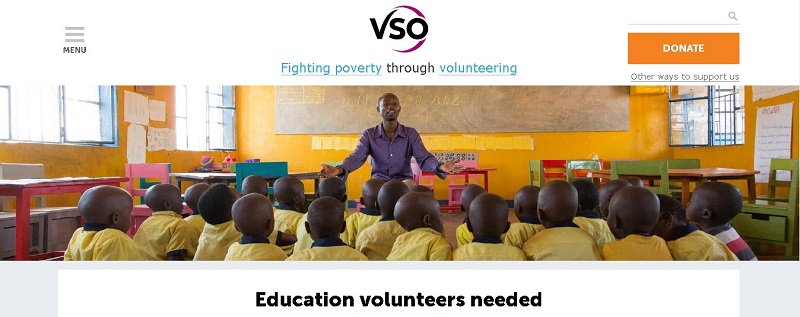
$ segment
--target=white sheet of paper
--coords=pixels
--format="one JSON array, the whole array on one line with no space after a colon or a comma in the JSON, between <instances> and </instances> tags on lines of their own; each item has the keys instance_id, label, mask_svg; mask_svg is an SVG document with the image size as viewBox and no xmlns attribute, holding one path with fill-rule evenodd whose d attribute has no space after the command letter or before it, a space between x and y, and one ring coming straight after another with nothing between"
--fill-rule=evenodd
<instances>
[{"instance_id":1,"label":"white sheet of paper","mask_svg":"<svg viewBox=\"0 0 800 317\"><path fill-rule=\"evenodd\" d=\"M166 119L166 102L157 100L149 99L149 116L150 120L155 121L159 121L164 122Z\"/></svg>"},{"instance_id":2,"label":"white sheet of paper","mask_svg":"<svg viewBox=\"0 0 800 317\"><path fill-rule=\"evenodd\" d=\"M148 98L140 94L128 91L125 91L124 96L124 121L126 122L144 125L149 125L149 119L150 121Z\"/></svg>"},{"instance_id":3,"label":"white sheet of paper","mask_svg":"<svg viewBox=\"0 0 800 317\"><path fill-rule=\"evenodd\" d=\"M174 129L162 128L156 128L150 127L147 132L147 151L154 151L163 150L174 151L176 148L176 132Z\"/></svg>"},{"instance_id":4,"label":"white sheet of paper","mask_svg":"<svg viewBox=\"0 0 800 317\"><path fill-rule=\"evenodd\" d=\"M127 137L127 158L129 164L140 163L146 163L146 134L145 127L137 124L130 124L128 128Z\"/></svg>"},{"instance_id":5,"label":"white sheet of paper","mask_svg":"<svg viewBox=\"0 0 800 317\"><path fill-rule=\"evenodd\" d=\"M754 153L754 169L759 170L760 174L756 175L756 182L765 183L769 181L770 165L771 158L789 158L791 154L792 115L793 109L793 103L789 103L780 105L767 107L762 107L757 109L755 146ZM790 176L788 172L779 172L776 176L778 180L789 180Z\"/></svg>"}]
</instances>

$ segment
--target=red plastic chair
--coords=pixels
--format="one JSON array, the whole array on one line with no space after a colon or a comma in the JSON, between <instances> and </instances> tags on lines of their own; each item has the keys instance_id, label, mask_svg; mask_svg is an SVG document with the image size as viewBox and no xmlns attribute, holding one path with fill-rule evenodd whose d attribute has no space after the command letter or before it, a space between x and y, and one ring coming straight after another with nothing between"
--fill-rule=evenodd
<instances>
[{"instance_id":1,"label":"red plastic chair","mask_svg":"<svg viewBox=\"0 0 800 317\"><path fill-rule=\"evenodd\" d=\"M130 181L126 183L126 189L134 198L139 197L144 197L147 190L146 188L137 187L133 186L136 179L158 179L161 184L170 183L169 172L169 164L163 163L143 163L141 164L126 164L126 176ZM131 215L132 219L130 228L127 232L129 236L133 237L140 226L153 212L150 208L143 204L134 206ZM182 215L187 215L191 214L191 210L184 202Z\"/></svg>"},{"instance_id":2,"label":"red plastic chair","mask_svg":"<svg viewBox=\"0 0 800 317\"><path fill-rule=\"evenodd\" d=\"M556 178L562 179L566 179L566 160L542 160L543 173L542 178L545 182L549 179Z\"/></svg>"}]
</instances>

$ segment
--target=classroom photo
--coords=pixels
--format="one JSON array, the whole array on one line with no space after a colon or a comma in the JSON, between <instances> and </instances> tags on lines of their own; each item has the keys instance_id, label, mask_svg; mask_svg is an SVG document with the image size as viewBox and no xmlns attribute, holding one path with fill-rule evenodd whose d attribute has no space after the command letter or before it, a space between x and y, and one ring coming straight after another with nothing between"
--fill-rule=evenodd
<instances>
[{"instance_id":1,"label":"classroom photo","mask_svg":"<svg viewBox=\"0 0 800 317\"><path fill-rule=\"evenodd\" d=\"M7 261L798 261L798 86L179 86L10 86L0 86L0 260Z\"/></svg>"}]
</instances>

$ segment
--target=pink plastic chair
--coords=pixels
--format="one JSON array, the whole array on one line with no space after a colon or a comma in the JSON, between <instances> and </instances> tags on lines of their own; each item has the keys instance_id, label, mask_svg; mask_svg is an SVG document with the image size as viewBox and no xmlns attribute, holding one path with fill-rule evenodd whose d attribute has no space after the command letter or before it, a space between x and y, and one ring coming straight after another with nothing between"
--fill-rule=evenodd
<instances>
[{"instance_id":1,"label":"pink plastic chair","mask_svg":"<svg viewBox=\"0 0 800 317\"><path fill-rule=\"evenodd\" d=\"M448 204L452 206L460 206L460 196L467 184L477 184L477 175L469 175L469 180L463 175L450 175L450 183L448 186ZM477 160L465 160L455 164L463 167L464 169L477 168ZM462 180L463 183L458 183L458 180Z\"/></svg>"},{"instance_id":2,"label":"pink plastic chair","mask_svg":"<svg viewBox=\"0 0 800 317\"><path fill-rule=\"evenodd\" d=\"M139 197L144 197L147 189L134 186L134 181L139 178L158 179L162 184L166 183L170 183L169 170L169 164L163 163L144 163L140 164L126 164L126 177L130 180L126 184L126 189L134 198ZM127 235L133 237L140 226L153 212L150 208L143 204L138 205L134 205L131 215L132 219L130 228ZM182 215L191 215L191 210L184 202Z\"/></svg>"},{"instance_id":3,"label":"pink plastic chair","mask_svg":"<svg viewBox=\"0 0 800 317\"><path fill-rule=\"evenodd\" d=\"M427 187L432 190L434 189L434 175L423 175L420 167L416 162L412 160L410 165L411 165L414 183Z\"/></svg>"}]
</instances>

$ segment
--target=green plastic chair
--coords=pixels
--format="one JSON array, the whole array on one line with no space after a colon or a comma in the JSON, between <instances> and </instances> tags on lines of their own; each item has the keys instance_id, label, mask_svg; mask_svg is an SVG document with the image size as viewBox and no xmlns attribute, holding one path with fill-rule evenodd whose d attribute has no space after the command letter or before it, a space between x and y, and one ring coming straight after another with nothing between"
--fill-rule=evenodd
<instances>
[{"instance_id":1,"label":"green plastic chair","mask_svg":"<svg viewBox=\"0 0 800 317\"><path fill-rule=\"evenodd\" d=\"M580 171L601 170L602 166L601 162L597 160L566 160L566 180L571 183L575 180L582 179L586 179L594 182L594 178L590 177L576 176L576 171Z\"/></svg>"},{"instance_id":2,"label":"green plastic chair","mask_svg":"<svg viewBox=\"0 0 800 317\"><path fill-rule=\"evenodd\" d=\"M744 203L741 213L731 221L732 225L742 237L760 243L780 245L785 246L785 256L791 256L795 253L794 244L797 238L795 235L797 230L798 212L798 159L788 159L772 158L770 166L770 185L775 184L769 191L769 196L775 197L775 188L787 184L789 188L788 202L758 200L754 203ZM776 176L776 171L791 171L791 181L777 181Z\"/></svg>"},{"instance_id":3,"label":"green plastic chair","mask_svg":"<svg viewBox=\"0 0 800 317\"><path fill-rule=\"evenodd\" d=\"M272 186L277 178L288 176L288 162L257 162L255 163L236 163L236 188L238 192L242 191L241 185L244 179L245 178L251 175L258 175L267 179L269 185L268 192L269 196L275 194Z\"/></svg>"},{"instance_id":4,"label":"green plastic chair","mask_svg":"<svg viewBox=\"0 0 800 317\"><path fill-rule=\"evenodd\" d=\"M669 187L668 164L666 161L611 161L611 179L614 180L619 179L620 175L625 176L635 176L639 177L644 176L648 178L656 177L659 182L658 186L648 187L647 188L657 194L669 195Z\"/></svg>"},{"instance_id":5,"label":"green plastic chair","mask_svg":"<svg viewBox=\"0 0 800 317\"><path fill-rule=\"evenodd\" d=\"M541 160L529 160L529 167L530 185L540 187L543 185L543 171L544 171Z\"/></svg>"},{"instance_id":6,"label":"green plastic chair","mask_svg":"<svg viewBox=\"0 0 800 317\"><path fill-rule=\"evenodd\" d=\"M661 161L667 161L669 169L697 169L701 167L700 159L664 159ZM669 185L670 193L672 197L680 201L682 198L682 187L675 185Z\"/></svg>"},{"instance_id":7,"label":"green plastic chair","mask_svg":"<svg viewBox=\"0 0 800 317\"><path fill-rule=\"evenodd\" d=\"M139 178L139 184L140 184L139 188L144 189L146 189L150 187L162 183L159 181L149 182L148 183L147 178ZM168 173L171 173L171 165L170 163L166 163L167 165ZM139 204L144 204L144 197L139 197ZM172 177L170 177L170 183L174 183L174 181ZM182 201L184 198L183 194L182 193L181 197Z\"/></svg>"}]
</instances>

